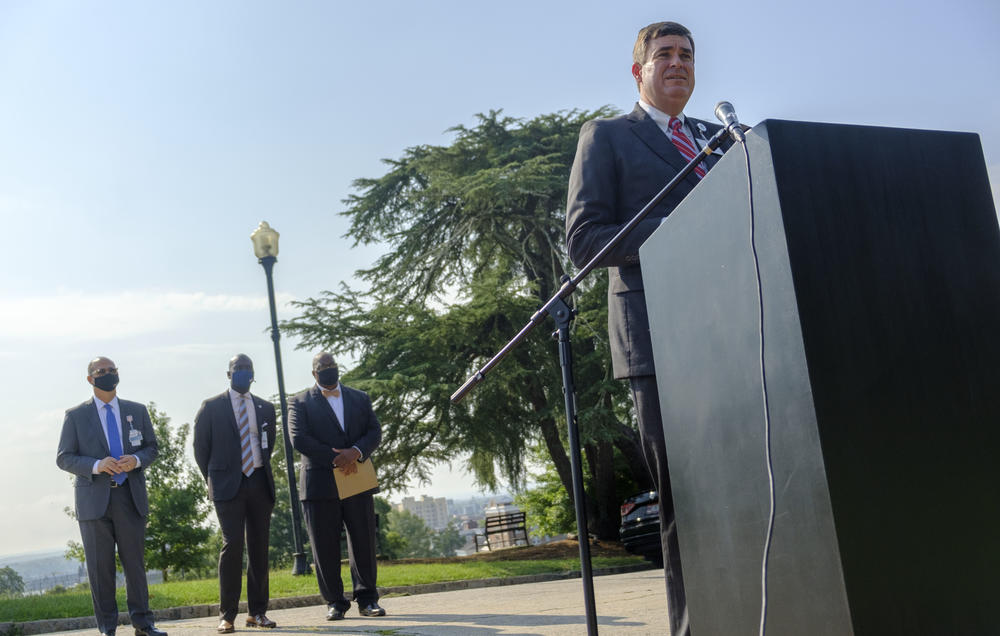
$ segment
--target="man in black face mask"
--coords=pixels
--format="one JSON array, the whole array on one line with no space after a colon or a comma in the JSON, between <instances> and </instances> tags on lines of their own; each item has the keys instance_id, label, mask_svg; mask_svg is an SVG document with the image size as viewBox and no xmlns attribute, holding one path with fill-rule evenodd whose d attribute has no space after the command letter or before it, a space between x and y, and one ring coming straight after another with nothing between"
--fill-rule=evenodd
<instances>
[{"instance_id":1,"label":"man in black face mask","mask_svg":"<svg viewBox=\"0 0 1000 636\"><path fill-rule=\"evenodd\" d=\"M340 384L338 366L329 352L319 352L313 359L313 375L318 384L292 398L290 406L289 423L293 446L303 456L299 491L314 558L320 591L328 606L327 620L342 620L351 604L344 594L340 571L340 530L345 527L348 535L349 557L353 586L353 597L357 602L361 616L384 616L386 611L377 604L379 597L376 585L374 494L377 489L340 499L333 470L351 473L357 470L357 462L366 461L381 442L382 432L367 393Z\"/></svg>"},{"instance_id":2,"label":"man in black face mask","mask_svg":"<svg viewBox=\"0 0 1000 636\"><path fill-rule=\"evenodd\" d=\"M148 412L143 404L119 399L115 393L119 377L115 363L105 357L97 357L88 364L87 380L93 387L94 397L66 412L58 447L56 464L62 469L75 475L75 510L81 533L97 625L102 634L114 635L118 624L118 609L115 596L115 552L116 548L124 571L129 615L137 636L168 636L154 626L154 614L149 610L147 582L144 561L144 544L148 503L144 471L158 456L158 446Z\"/></svg>"},{"instance_id":3,"label":"man in black face mask","mask_svg":"<svg viewBox=\"0 0 1000 636\"><path fill-rule=\"evenodd\" d=\"M277 624L266 616L269 600L268 546L270 521L275 499L275 490L270 460L276 429L276 413L273 404L248 393L254 374L251 358L239 353L229 361L227 376L231 386L220 395L205 400L195 418L193 446L196 462L208 485L209 496L214 502L223 538L219 561L220 615L219 633L233 633L240 598L244 536L246 537L247 563L248 627L274 628Z\"/></svg>"}]
</instances>

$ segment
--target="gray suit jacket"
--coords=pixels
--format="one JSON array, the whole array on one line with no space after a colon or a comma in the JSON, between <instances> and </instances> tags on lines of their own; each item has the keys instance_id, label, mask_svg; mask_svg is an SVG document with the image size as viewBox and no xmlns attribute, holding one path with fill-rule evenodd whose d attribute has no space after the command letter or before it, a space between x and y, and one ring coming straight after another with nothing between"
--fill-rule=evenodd
<instances>
[{"instance_id":1,"label":"gray suit jacket","mask_svg":"<svg viewBox=\"0 0 1000 636\"><path fill-rule=\"evenodd\" d=\"M193 442L195 460L208 485L209 496L214 501L226 501L235 498L242 482L241 450L239 430L228 390L218 396L205 400L195 418ZM273 404L251 394L255 411L259 440L266 433L268 440L267 448L261 448L264 469L272 504L275 498L273 475L270 463L271 455L277 434L276 413Z\"/></svg>"},{"instance_id":2,"label":"gray suit jacket","mask_svg":"<svg viewBox=\"0 0 1000 636\"><path fill-rule=\"evenodd\" d=\"M664 133L638 104L629 115L589 121L581 129L576 155L569 180L566 225L568 250L571 261L578 267L585 264L600 251L615 234L688 163ZM609 331L614 375L618 379L655 374L638 249L661 222L700 181L693 171L599 264L609 268ZM709 138L721 127L688 117L686 131L689 136L694 132L699 140ZM707 162L710 169L717 160L710 157ZM701 135L699 125L707 130Z\"/></svg>"},{"instance_id":3,"label":"gray suit jacket","mask_svg":"<svg viewBox=\"0 0 1000 636\"><path fill-rule=\"evenodd\" d=\"M299 492L301 500L328 500L339 499L333 472L334 448L344 449L356 446L362 453L361 461L367 461L381 441L382 431L367 393L341 384L346 424L346 431L342 429L332 408L317 386L295 396L290 403L289 424L293 447L302 455Z\"/></svg>"},{"instance_id":4,"label":"gray suit jacket","mask_svg":"<svg viewBox=\"0 0 1000 636\"><path fill-rule=\"evenodd\" d=\"M92 474L94 462L111 455L94 400L90 399L66 412L59 443L56 462L59 468L76 475L75 484L75 506L77 517L80 521L100 519L105 514L110 500L110 489L111 477L105 473ZM127 474L128 478L124 485L129 489L137 510L144 518L148 513L148 501L144 471L158 456L157 441L147 409L144 405L119 398L119 408L121 413L120 432L124 453L137 456L141 466ZM132 428L141 433L141 441L132 446L129 433Z\"/></svg>"}]
</instances>

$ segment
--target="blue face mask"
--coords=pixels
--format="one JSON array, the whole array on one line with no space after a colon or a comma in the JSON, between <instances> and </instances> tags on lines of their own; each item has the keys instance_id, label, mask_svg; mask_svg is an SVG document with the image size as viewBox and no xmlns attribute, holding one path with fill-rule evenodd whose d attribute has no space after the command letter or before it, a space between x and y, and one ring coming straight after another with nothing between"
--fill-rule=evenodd
<instances>
[{"instance_id":1,"label":"blue face mask","mask_svg":"<svg viewBox=\"0 0 1000 636\"><path fill-rule=\"evenodd\" d=\"M253 370L236 370L231 373L231 386L234 391L242 394L248 392L253 378Z\"/></svg>"}]
</instances>

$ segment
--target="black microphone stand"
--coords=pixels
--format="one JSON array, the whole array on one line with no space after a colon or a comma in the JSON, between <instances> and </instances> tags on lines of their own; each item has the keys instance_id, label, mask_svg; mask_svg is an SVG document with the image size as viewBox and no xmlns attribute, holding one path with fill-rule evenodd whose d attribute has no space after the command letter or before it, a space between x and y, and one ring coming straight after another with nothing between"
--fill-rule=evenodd
<instances>
[{"instance_id":1,"label":"black microphone stand","mask_svg":"<svg viewBox=\"0 0 1000 636\"><path fill-rule=\"evenodd\" d=\"M649 213L671 191L703 160L717 149L727 134L727 130L723 127L708 142L704 149L699 153L632 218L574 277L562 276L560 289L532 316L527 324L491 359L462 385L450 398L453 403L458 403L472 388L483 380L486 374L514 349L548 314L554 319L557 329L568 432L574 502L578 534L588 636L598 635L589 542L578 428L572 368L572 352L569 327L576 312L564 302L590 273Z\"/></svg>"}]
</instances>

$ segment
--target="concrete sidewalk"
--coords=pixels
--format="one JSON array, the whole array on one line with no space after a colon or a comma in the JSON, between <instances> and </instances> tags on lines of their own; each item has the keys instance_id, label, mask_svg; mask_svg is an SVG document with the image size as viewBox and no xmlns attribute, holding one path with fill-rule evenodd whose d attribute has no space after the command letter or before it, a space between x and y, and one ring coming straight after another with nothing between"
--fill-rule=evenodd
<instances>
[{"instance_id":1,"label":"concrete sidewalk","mask_svg":"<svg viewBox=\"0 0 1000 636\"><path fill-rule=\"evenodd\" d=\"M325 620L326 607L322 605L269 611L267 615L279 625L274 631L245 628L245 614L238 615L236 624L237 633L273 636L302 633L410 636L494 636L577 635L587 633L581 578L536 583L471 589L406 596L388 596L379 601L389 615L379 618L362 618L354 605L343 621L329 622ZM663 570L645 570L638 572L594 577L598 629L601 634L631 634L668 635ZM157 622L158 626L173 636L217 636L218 617ZM96 636L96 629L58 632L60 636ZM131 626L119 626L119 636L133 636Z\"/></svg>"}]
</instances>

